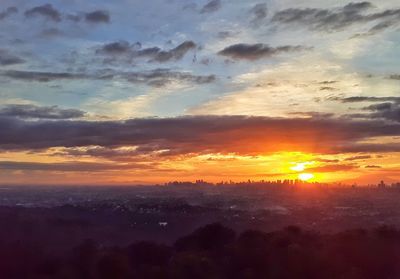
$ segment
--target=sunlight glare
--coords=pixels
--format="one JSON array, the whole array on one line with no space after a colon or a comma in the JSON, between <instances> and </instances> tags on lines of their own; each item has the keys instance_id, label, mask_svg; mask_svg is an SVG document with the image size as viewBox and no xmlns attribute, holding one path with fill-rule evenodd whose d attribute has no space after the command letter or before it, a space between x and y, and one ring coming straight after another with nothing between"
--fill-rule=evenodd
<instances>
[{"instance_id":1,"label":"sunlight glare","mask_svg":"<svg viewBox=\"0 0 400 279\"><path fill-rule=\"evenodd\" d=\"M297 163L296 165L290 168L291 170L295 171L300 172L305 170L305 167L306 163Z\"/></svg>"},{"instance_id":2,"label":"sunlight glare","mask_svg":"<svg viewBox=\"0 0 400 279\"><path fill-rule=\"evenodd\" d=\"M299 174L298 178L303 181L308 181L314 178L314 175L310 173L303 173Z\"/></svg>"}]
</instances>

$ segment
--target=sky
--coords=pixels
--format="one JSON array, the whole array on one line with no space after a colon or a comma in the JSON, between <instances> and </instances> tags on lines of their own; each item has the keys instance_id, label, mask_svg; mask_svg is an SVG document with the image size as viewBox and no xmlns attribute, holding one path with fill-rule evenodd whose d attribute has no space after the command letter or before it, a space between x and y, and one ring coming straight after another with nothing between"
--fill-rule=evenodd
<instances>
[{"instance_id":1,"label":"sky","mask_svg":"<svg viewBox=\"0 0 400 279\"><path fill-rule=\"evenodd\" d=\"M400 2L393 0L384 0L365 2L301 0L271 0L267 1L219 0L192 1L188 0L93 0L89 1L77 0L1 0L0 9L0 184L147 184L200 179L214 182L225 181L294 179L303 178L310 181L370 184L383 180L390 183L400 180Z\"/></svg>"}]
</instances>

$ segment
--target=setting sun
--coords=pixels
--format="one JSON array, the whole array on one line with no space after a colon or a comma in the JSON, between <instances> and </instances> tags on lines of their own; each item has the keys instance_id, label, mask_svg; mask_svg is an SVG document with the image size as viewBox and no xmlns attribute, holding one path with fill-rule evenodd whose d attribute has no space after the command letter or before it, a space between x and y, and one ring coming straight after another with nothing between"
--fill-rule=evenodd
<instances>
[{"instance_id":1,"label":"setting sun","mask_svg":"<svg viewBox=\"0 0 400 279\"><path fill-rule=\"evenodd\" d=\"M314 178L314 175L310 173L303 173L299 174L298 178L303 181L308 181Z\"/></svg>"}]
</instances>

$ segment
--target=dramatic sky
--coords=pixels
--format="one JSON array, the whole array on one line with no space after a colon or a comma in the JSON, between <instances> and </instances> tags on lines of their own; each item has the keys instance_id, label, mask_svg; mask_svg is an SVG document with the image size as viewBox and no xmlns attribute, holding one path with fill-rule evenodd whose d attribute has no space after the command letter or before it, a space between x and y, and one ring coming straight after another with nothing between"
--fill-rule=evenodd
<instances>
[{"instance_id":1,"label":"dramatic sky","mask_svg":"<svg viewBox=\"0 0 400 279\"><path fill-rule=\"evenodd\" d=\"M311 181L359 183L375 183L382 179L388 182L400 181L400 2L396 0L379 0L368 2L352 2L337 0L210 0L201 1L179 0L54 0L0 0L0 184L130 184L202 179L216 182L223 180L261 180L292 179L306 173L315 176Z\"/></svg>"}]
</instances>

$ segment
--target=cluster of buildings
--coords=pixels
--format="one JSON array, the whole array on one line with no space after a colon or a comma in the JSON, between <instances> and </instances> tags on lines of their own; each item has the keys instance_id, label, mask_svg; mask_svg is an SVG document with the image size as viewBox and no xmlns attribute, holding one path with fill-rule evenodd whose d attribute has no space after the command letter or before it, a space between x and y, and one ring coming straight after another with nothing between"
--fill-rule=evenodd
<instances>
[{"instance_id":1,"label":"cluster of buildings","mask_svg":"<svg viewBox=\"0 0 400 279\"><path fill-rule=\"evenodd\" d=\"M342 187L350 187L355 188L359 186L355 184L350 185L341 183L329 183L309 182L303 181L299 179L289 179L269 181L267 180L254 181L249 179L250 180L240 182L228 181L222 181L217 183L213 183L207 182L203 180L196 180L195 182L187 181L176 181L165 183L164 186L174 187L179 186L193 187L222 186L266 186L264 187L273 186L297 186L308 185L319 186ZM393 183L387 184L383 181L379 182L381 183L376 184L362 185L371 188L400 188L400 182Z\"/></svg>"}]
</instances>

